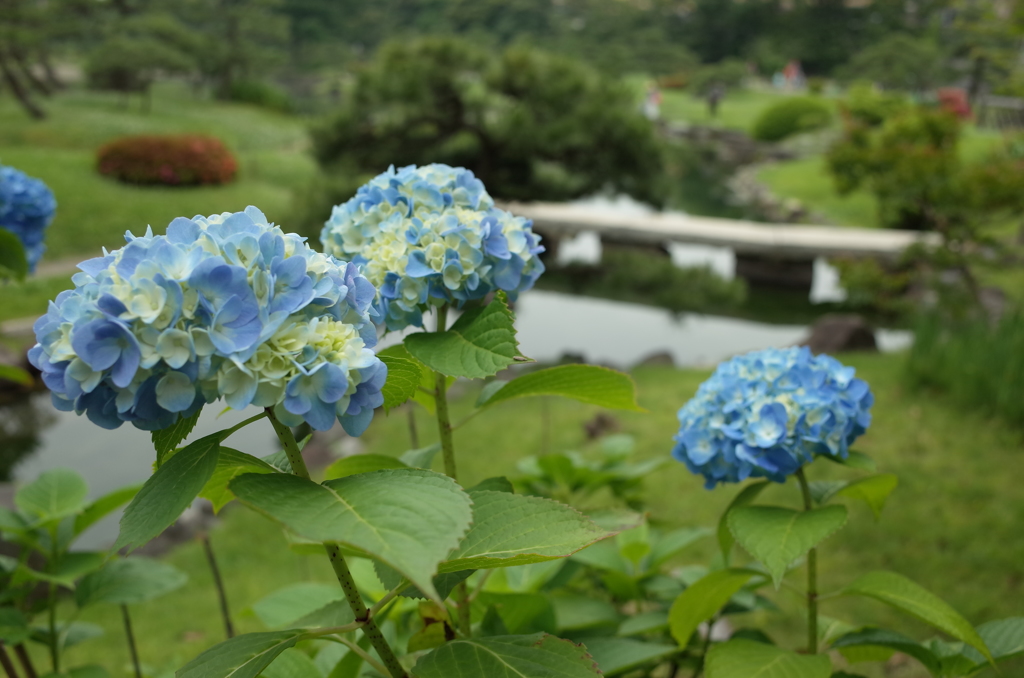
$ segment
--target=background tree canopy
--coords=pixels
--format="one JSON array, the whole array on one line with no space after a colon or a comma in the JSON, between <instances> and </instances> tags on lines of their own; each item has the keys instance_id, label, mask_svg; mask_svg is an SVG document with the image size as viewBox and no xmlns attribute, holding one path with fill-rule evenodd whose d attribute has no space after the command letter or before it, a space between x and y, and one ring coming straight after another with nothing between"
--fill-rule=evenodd
<instances>
[{"instance_id":1,"label":"background tree canopy","mask_svg":"<svg viewBox=\"0 0 1024 678\"><path fill-rule=\"evenodd\" d=\"M360 73L346 104L334 118L314 131L314 151L323 167L374 175L388 166L440 162L472 169L499 199L565 200L610 188L652 203L661 203L663 179L661 152L650 123L637 112L634 94L625 86L602 76L580 62L522 47L512 47L497 55L451 37L391 43L382 48L376 60Z\"/></svg>"}]
</instances>

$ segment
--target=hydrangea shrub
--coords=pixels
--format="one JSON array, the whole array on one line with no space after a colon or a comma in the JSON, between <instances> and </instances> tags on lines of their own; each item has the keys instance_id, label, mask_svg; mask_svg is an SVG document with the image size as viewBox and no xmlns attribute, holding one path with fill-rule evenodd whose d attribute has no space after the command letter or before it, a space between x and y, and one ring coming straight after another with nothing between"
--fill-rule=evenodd
<instances>
[{"instance_id":1,"label":"hydrangea shrub","mask_svg":"<svg viewBox=\"0 0 1024 678\"><path fill-rule=\"evenodd\" d=\"M220 398L233 408L270 407L283 422L295 424L305 421L316 430L329 429L337 417L350 432L362 432L379 404L387 369L371 350L378 338L370 315L375 289L354 267L311 250L300 237L269 224L260 210L250 206L244 212L174 219L163 236L148 230L141 238L126 233L126 246L82 263L73 279L76 288L61 293L35 325L37 343L30 353L59 409L83 413L100 426L113 429L128 421L146 431L160 429Z\"/></svg>"},{"instance_id":2,"label":"hydrangea shrub","mask_svg":"<svg viewBox=\"0 0 1024 678\"><path fill-rule=\"evenodd\" d=\"M27 176L22 172L12 167L0 166L0 227L12 232L16 235L23 245L28 263L29 271L34 271L46 248L44 243L46 231L54 216L57 205L53 192L41 180Z\"/></svg>"},{"instance_id":3,"label":"hydrangea shrub","mask_svg":"<svg viewBox=\"0 0 1024 678\"><path fill-rule=\"evenodd\" d=\"M424 166L392 167L360 188L352 199L335 207L320 236L325 252L343 260L355 262L379 292L375 303L384 324L391 330L423 325L423 314L433 307L444 305L460 306L470 300L482 299L491 291L504 290L512 297L530 288L545 269L538 256L543 250L538 236L532 232L532 221L496 208L490 195L470 170L438 164Z\"/></svg>"},{"instance_id":4,"label":"hydrangea shrub","mask_svg":"<svg viewBox=\"0 0 1024 678\"><path fill-rule=\"evenodd\" d=\"M736 483L751 477L762 477L781 482L819 454L842 460L847 457L850 444L870 426L873 396L866 382L855 377L855 370L826 355L815 356L805 347L750 352L722 363L678 413L680 428L672 454L694 473L703 475L709 488L721 482Z\"/></svg>"}]
</instances>

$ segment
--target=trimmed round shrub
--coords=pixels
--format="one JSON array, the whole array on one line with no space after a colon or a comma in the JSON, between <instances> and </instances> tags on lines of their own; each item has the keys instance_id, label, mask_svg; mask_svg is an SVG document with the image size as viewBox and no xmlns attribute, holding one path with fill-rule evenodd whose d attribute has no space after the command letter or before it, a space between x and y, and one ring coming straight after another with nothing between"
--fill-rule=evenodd
<instances>
[{"instance_id":1,"label":"trimmed round shrub","mask_svg":"<svg viewBox=\"0 0 1024 678\"><path fill-rule=\"evenodd\" d=\"M832 119L832 114L827 105L818 99L810 97L792 97L771 106L761 113L753 128L753 137L761 141L778 141L798 133L810 131L826 127Z\"/></svg>"},{"instance_id":2,"label":"trimmed round shrub","mask_svg":"<svg viewBox=\"0 0 1024 678\"><path fill-rule=\"evenodd\" d=\"M105 145L98 151L98 171L126 183L150 185L155 184L179 186L222 184L233 180L237 171L238 163L226 146L217 138L195 135L144 135L119 138Z\"/></svg>"}]
</instances>

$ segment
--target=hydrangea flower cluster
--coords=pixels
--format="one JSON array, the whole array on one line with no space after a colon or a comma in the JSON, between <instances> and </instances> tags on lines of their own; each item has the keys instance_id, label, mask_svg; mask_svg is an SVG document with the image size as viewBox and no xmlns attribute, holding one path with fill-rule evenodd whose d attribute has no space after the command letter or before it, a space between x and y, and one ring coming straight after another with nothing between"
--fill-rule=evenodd
<instances>
[{"instance_id":1,"label":"hydrangea flower cluster","mask_svg":"<svg viewBox=\"0 0 1024 678\"><path fill-rule=\"evenodd\" d=\"M0 226L14 233L19 239L24 247L30 271L34 271L45 250L44 238L46 230L52 220L56 210L56 201L52 192L41 180L29 177L22 172L11 167L0 166Z\"/></svg>"},{"instance_id":2,"label":"hydrangea flower cluster","mask_svg":"<svg viewBox=\"0 0 1024 678\"><path fill-rule=\"evenodd\" d=\"M838 459L847 459L850 444L870 426L873 396L867 383L855 377L853 369L826 355L814 356L807 347L750 352L722 363L678 414L680 428L672 454L694 473L704 475L708 489L720 482L739 482L751 477L764 477L781 483L817 455L825 455Z\"/></svg>"},{"instance_id":3,"label":"hydrangea flower cluster","mask_svg":"<svg viewBox=\"0 0 1024 678\"><path fill-rule=\"evenodd\" d=\"M378 290L376 306L387 329L398 330L410 325L422 326L422 316L433 305L450 304L458 306L469 300L479 299L496 290L504 290L514 299L517 293L529 289L544 270L538 254L544 250L531 228L533 222L496 208L492 198L471 171L438 163L420 167L410 166L397 170L393 167L361 187L350 201L335 207L320 236L326 253L357 264Z\"/></svg>"},{"instance_id":4,"label":"hydrangea flower cluster","mask_svg":"<svg viewBox=\"0 0 1024 678\"><path fill-rule=\"evenodd\" d=\"M376 329L370 317L375 290L355 266L312 251L300 236L284 233L253 206L242 212L174 219L163 236L126 234L127 246L82 263L73 279L76 288L61 293L35 325L37 342L29 354L60 409L84 413L99 426L116 429L125 420L144 430L158 430L222 397L231 408L270 407L283 422L293 426L305 421L316 430L329 429L337 418L351 435L360 435L383 400L381 392L387 369L371 349L377 341Z\"/></svg>"}]
</instances>

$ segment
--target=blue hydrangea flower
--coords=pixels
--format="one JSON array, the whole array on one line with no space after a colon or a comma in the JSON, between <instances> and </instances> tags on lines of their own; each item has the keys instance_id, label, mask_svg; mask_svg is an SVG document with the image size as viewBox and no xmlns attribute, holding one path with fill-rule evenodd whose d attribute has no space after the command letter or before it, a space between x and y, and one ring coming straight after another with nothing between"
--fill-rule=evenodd
<instances>
[{"instance_id":1,"label":"blue hydrangea flower","mask_svg":"<svg viewBox=\"0 0 1024 678\"><path fill-rule=\"evenodd\" d=\"M320 236L325 252L343 260L355 262L379 292L375 304L387 329L398 330L411 325L422 326L422 316L433 306L445 304L460 306L466 301L484 298L491 291L505 290L513 300L517 293L529 289L545 269L538 256L543 250L539 237L531 231L532 222L496 208L493 201L471 171L438 163L420 167L410 166L397 170L393 167L361 187L350 201L335 207Z\"/></svg>"},{"instance_id":2,"label":"blue hydrangea flower","mask_svg":"<svg viewBox=\"0 0 1024 678\"><path fill-rule=\"evenodd\" d=\"M867 383L855 377L853 369L826 355L815 356L805 347L750 352L722 363L678 414L680 428L672 454L694 473L704 475L708 489L720 482L740 482L750 477L764 477L780 483L818 455L847 459L850 444L867 429L871 421L870 409L874 400Z\"/></svg>"},{"instance_id":3,"label":"blue hydrangea flower","mask_svg":"<svg viewBox=\"0 0 1024 678\"><path fill-rule=\"evenodd\" d=\"M24 247L30 271L34 271L45 250L44 238L46 230L52 220L56 210L56 201L52 192L41 180L29 177L22 172L11 167L0 166L0 227L7 229L16 235Z\"/></svg>"},{"instance_id":4,"label":"blue hydrangea flower","mask_svg":"<svg viewBox=\"0 0 1024 678\"><path fill-rule=\"evenodd\" d=\"M316 430L326 430L338 419L351 435L362 434L383 398L381 392L387 369L371 349L378 340L371 307L376 291L355 266L312 251L300 236L284 233L253 206L240 213L174 219L164 235L126 236L128 243L120 249L82 263L73 279L76 288L61 293L34 326L38 342L29 353L59 409L84 413L98 425L113 429L127 421L146 431L160 429L220 398L233 408L273 407L276 415L290 426L306 421Z\"/></svg>"}]
</instances>

